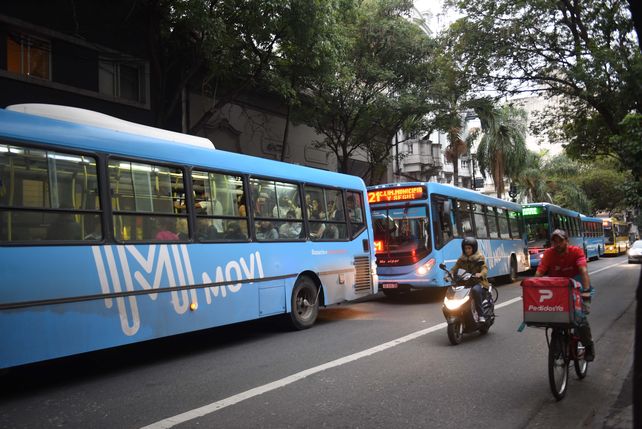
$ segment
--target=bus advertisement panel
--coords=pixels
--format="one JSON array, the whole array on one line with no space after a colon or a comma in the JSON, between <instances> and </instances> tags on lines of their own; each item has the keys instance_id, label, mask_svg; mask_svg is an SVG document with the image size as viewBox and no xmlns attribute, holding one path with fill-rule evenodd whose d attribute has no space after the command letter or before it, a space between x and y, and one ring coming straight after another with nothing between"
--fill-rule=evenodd
<instances>
[{"instance_id":1,"label":"bus advertisement panel","mask_svg":"<svg viewBox=\"0 0 642 429\"><path fill-rule=\"evenodd\" d=\"M472 236L478 239L480 249L486 258L490 277L505 276L515 279L518 273L529 269L528 258L520 205L499 199L485 196L471 190L430 182L377 185L367 189L374 226L375 247L380 288L387 296L414 289L446 286L441 271L436 267L442 262L452 266L461 254L461 242L464 237Z\"/></svg>"},{"instance_id":2,"label":"bus advertisement panel","mask_svg":"<svg viewBox=\"0 0 642 429\"><path fill-rule=\"evenodd\" d=\"M569 239L569 244L582 248L584 244L581 228L580 213L551 204L547 203L531 203L523 205L523 213L528 241L528 250L530 257L530 264L531 268L537 268L546 248L550 247L551 243L550 237L552 232L556 229L561 229L567 232Z\"/></svg>"},{"instance_id":3,"label":"bus advertisement panel","mask_svg":"<svg viewBox=\"0 0 642 429\"><path fill-rule=\"evenodd\" d=\"M280 314L297 329L309 328L315 321L320 307L352 300L377 292L375 257L371 244L372 229L365 185L361 178L217 150L206 139L140 126L80 109L37 104L34 115L28 104L16 109L0 109L0 270L3 286L0 290L0 368L4 368Z\"/></svg>"}]
</instances>

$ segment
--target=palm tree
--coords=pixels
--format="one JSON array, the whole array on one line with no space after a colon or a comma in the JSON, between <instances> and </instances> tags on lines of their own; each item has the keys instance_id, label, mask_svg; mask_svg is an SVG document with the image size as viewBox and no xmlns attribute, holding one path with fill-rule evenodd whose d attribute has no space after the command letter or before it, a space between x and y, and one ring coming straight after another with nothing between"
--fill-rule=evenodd
<instances>
[{"instance_id":1,"label":"palm tree","mask_svg":"<svg viewBox=\"0 0 642 429\"><path fill-rule=\"evenodd\" d=\"M548 190L546 177L542 169L542 159L541 155L532 151L528 151L524 165L515 179L520 191L518 201L538 202L552 202Z\"/></svg>"},{"instance_id":2,"label":"palm tree","mask_svg":"<svg viewBox=\"0 0 642 429\"><path fill-rule=\"evenodd\" d=\"M481 120L483 135L477 150L477 159L483 176L487 171L492 176L498 197L501 198L505 190L504 178L516 178L523 167L527 158L526 137L526 112L522 109L517 108L512 105L505 105L500 108L480 110L476 111Z\"/></svg>"}]
</instances>

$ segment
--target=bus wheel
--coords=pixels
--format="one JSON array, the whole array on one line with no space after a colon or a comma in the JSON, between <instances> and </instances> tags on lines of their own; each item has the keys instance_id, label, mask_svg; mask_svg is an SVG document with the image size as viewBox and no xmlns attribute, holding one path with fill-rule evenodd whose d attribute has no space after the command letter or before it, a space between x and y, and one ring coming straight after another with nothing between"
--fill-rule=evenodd
<instances>
[{"instance_id":1,"label":"bus wheel","mask_svg":"<svg viewBox=\"0 0 642 429\"><path fill-rule=\"evenodd\" d=\"M319 310L318 295L318 290L316 284L308 277L303 276L298 279L292 291L291 303L290 322L293 328L297 330L301 330L309 328L314 324L317 318Z\"/></svg>"},{"instance_id":2,"label":"bus wheel","mask_svg":"<svg viewBox=\"0 0 642 429\"><path fill-rule=\"evenodd\" d=\"M517 265L516 260L514 256L511 257L510 268L509 279L511 283L516 282L518 278Z\"/></svg>"}]
</instances>

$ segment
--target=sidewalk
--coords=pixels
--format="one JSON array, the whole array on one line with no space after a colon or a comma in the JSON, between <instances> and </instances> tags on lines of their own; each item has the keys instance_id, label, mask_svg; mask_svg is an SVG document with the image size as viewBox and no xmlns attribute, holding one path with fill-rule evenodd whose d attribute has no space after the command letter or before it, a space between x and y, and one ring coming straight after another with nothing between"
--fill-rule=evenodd
<instances>
[{"instance_id":1,"label":"sidewalk","mask_svg":"<svg viewBox=\"0 0 642 429\"><path fill-rule=\"evenodd\" d=\"M607 373L602 375L602 385L606 393L602 407L597 407L594 415L587 418L581 427L589 427L597 429L633 429L633 373L636 301L634 301L627 311L612 326L609 333L605 334L597 343L598 350L602 351L602 358L608 357L608 353L624 353L623 358L618 360L611 356L611 363L602 369Z\"/></svg>"},{"instance_id":2,"label":"sidewalk","mask_svg":"<svg viewBox=\"0 0 642 429\"><path fill-rule=\"evenodd\" d=\"M603 429L626 429L633 428L633 368L631 367L617 399L610 407L608 415L604 420Z\"/></svg>"}]
</instances>

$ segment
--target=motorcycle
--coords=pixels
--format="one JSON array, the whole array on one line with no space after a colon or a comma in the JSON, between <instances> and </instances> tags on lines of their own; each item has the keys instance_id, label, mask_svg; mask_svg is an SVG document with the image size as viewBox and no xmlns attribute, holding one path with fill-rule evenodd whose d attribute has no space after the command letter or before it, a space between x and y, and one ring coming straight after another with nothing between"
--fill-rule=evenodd
<instances>
[{"instance_id":1,"label":"motorcycle","mask_svg":"<svg viewBox=\"0 0 642 429\"><path fill-rule=\"evenodd\" d=\"M463 334L478 331L483 335L487 333L494 322L494 304L498 297L498 291L491 286L487 289L483 289L481 305L485 321L480 323L471 292L471 288L481 281L471 273L461 270L453 276L446 268L445 264L441 263L439 267L446 272L444 279L450 283L445 296L442 310L448 324L447 331L450 342L455 346L462 342Z\"/></svg>"}]
</instances>

